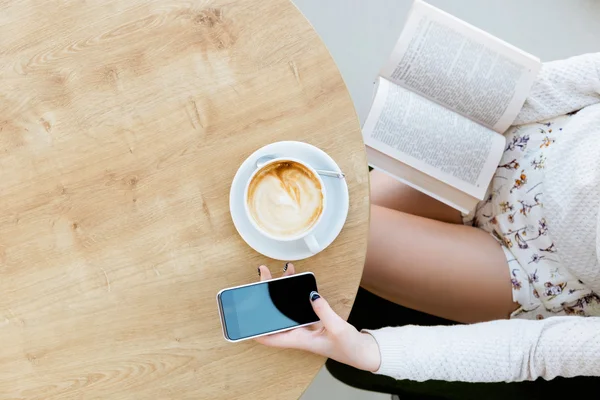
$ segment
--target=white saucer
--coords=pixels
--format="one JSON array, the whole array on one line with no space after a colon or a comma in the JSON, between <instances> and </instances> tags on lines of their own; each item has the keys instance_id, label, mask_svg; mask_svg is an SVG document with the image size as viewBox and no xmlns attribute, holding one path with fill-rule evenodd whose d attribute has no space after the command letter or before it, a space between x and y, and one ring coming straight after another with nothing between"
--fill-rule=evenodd
<instances>
[{"instance_id":1,"label":"white saucer","mask_svg":"<svg viewBox=\"0 0 600 400\"><path fill-rule=\"evenodd\" d=\"M255 229L249 220L245 212L244 199L245 186L252 173L256 168L256 160L263 155L273 155L279 157L292 157L306 162L316 169L341 170L333 159L323 151L316 147L302 142L286 141L269 144L259 149L246 159L239 168L233 180L230 191L230 213L237 231L246 243L256 251L270 258L285 261L293 261L305 259L315 255L308 250L303 240L287 242L280 242L265 237ZM349 206L348 186L345 180L331 177L322 177L327 197L327 206L321 221L314 232L317 240L325 249L337 238L342 229L347 217Z\"/></svg>"}]
</instances>

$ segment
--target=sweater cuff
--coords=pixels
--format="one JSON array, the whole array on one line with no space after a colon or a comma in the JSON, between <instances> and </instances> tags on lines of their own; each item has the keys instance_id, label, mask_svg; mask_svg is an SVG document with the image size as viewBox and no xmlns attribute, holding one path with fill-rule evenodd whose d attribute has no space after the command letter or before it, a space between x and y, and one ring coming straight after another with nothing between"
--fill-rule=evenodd
<instances>
[{"instance_id":1,"label":"sweater cuff","mask_svg":"<svg viewBox=\"0 0 600 400\"><path fill-rule=\"evenodd\" d=\"M378 344L379 348L381 363L379 369L373 373L377 374L389 376L400 379L410 376L411 360L413 360L414 344L410 339L416 326L405 326L400 329L396 327L389 327L376 330L361 330L371 335Z\"/></svg>"}]
</instances>

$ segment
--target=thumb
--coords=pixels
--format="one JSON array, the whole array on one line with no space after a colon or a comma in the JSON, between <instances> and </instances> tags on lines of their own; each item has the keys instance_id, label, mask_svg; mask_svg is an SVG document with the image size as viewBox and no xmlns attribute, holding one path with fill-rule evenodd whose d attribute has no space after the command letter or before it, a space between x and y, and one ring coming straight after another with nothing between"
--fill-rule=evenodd
<instances>
[{"instance_id":1,"label":"thumb","mask_svg":"<svg viewBox=\"0 0 600 400\"><path fill-rule=\"evenodd\" d=\"M316 291L312 291L310 295L310 299L313 309L325 327L330 333L334 335L341 332L345 327L347 323L338 315L335 312L330 306L327 301L320 296Z\"/></svg>"}]
</instances>

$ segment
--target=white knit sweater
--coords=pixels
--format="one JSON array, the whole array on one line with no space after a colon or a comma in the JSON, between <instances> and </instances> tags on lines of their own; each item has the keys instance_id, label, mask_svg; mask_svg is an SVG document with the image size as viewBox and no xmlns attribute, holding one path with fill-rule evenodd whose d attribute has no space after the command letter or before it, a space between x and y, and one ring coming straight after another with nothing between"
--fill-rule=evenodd
<instances>
[{"instance_id":1,"label":"white knit sweater","mask_svg":"<svg viewBox=\"0 0 600 400\"><path fill-rule=\"evenodd\" d=\"M450 381L489 382L534 380L540 377L551 379L557 376L600 376L600 318L556 317L540 321L507 320L476 324L444 327L425 327L409 326L367 331L378 341L382 363L377 373L400 379L421 381L433 379ZM547 159L555 158L557 167L547 173L545 208L564 264L591 289L600 292L600 266L598 260L600 245L600 144L600 103L600 84L600 52L545 64L515 124L522 124L544 120L585 108L573 117L570 126L571 137L558 145Z\"/></svg>"}]
</instances>

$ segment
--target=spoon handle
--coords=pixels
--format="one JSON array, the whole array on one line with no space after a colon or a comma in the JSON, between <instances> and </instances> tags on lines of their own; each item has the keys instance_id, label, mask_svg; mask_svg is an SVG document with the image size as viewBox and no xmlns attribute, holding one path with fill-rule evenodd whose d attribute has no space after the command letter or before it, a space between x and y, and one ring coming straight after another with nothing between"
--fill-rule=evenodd
<instances>
[{"instance_id":1,"label":"spoon handle","mask_svg":"<svg viewBox=\"0 0 600 400\"><path fill-rule=\"evenodd\" d=\"M318 170L317 168L316 172L320 175L331 177L340 178L338 179L343 179L345 178L345 174L341 172L332 171L322 170Z\"/></svg>"}]
</instances>

